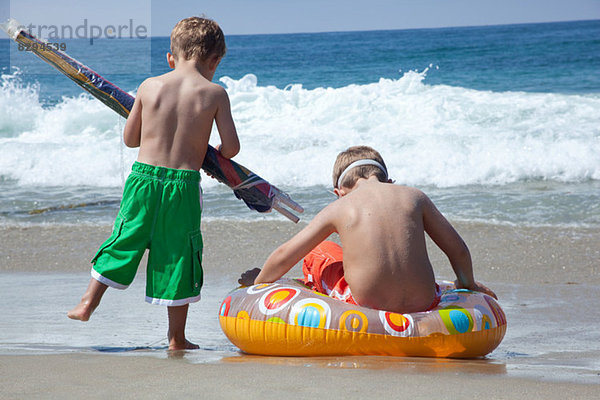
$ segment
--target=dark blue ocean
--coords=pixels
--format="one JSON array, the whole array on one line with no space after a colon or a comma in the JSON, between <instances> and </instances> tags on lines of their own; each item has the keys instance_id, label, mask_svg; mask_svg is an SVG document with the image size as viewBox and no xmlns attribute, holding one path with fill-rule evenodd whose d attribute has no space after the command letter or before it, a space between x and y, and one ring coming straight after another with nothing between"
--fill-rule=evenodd
<instances>
[{"instance_id":1,"label":"dark blue ocean","mask_svg":"<svg viewBox=\"0 0 600 400\"><path fill-rule=\"evenodd\" d=\"M538 226L600 226L600 20L590 21L458 28L298 34L227 36L228 51L214 78L228 90L242 146L238 161L289 193L306 207L308 219L334 198L329 194L331 169L336 153L351 145L368 144L380 150L396 183L415 185L430 195L444 214L455 220ZM43 62L5 39L0 39L0 224L73 223L110 223L118 205L122 184L137 153L123 146L120 137L124 121ZM68 53L132 94L145 78L168 71L165 54L169 49L169 38L139 39L64 40ZM204 177L206 218L247 219L279 217L256 215L235 198L226 187ZM31 214L32 209L46 212Z\"/></svg>"}]
</instances>

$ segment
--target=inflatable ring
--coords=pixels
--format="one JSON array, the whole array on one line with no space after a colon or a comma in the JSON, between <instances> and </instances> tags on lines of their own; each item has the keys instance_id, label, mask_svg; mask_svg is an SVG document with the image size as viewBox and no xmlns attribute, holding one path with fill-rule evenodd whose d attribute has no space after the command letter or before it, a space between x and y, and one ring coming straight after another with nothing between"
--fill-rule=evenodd
<instances>
[{"instance_id":1,"label":"inflatable ring","mask_svg":"<svg viewBox=\"0 0 600 400\"><path fill-rule=\"evenodd\" d=\"M443 292L439 305L431 311L405 314L377 310L345 303L316 292L303 285L300 280L283 279L273 283L236 288L223 300L219 313L220 325L228 339L243 351L251 354L285 356L368 355L408 356L466 358L481 357L493 351L503 339L507 326L505 314L495 299L485 294L456 288L452 283L445 281L438 282Z\"/></svg>"}]
</instances>

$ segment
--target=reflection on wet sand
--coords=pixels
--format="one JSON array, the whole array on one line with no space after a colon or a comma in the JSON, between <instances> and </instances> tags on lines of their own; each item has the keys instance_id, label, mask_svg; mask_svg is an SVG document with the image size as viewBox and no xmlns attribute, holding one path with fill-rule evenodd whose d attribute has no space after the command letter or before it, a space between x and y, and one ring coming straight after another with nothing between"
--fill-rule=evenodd
<instances>
[{"instance_id":1,"label":"reflection on wet sand","mask_svg":"<svg viewBox=\"0 0 600 400\"><path fill-rule=\"evenodd\" d=\"M355 356L333 357L274 357L250 355L240 353L240 355L231 357L224 357L221 362L228 363L250 363L276 365L347 369L393 370L403 373L467 373L493 375L506 375L506 365L496 360L486 358L461 360L440 358L397 357L377 356Z\"/></svg>"}]
</instances>

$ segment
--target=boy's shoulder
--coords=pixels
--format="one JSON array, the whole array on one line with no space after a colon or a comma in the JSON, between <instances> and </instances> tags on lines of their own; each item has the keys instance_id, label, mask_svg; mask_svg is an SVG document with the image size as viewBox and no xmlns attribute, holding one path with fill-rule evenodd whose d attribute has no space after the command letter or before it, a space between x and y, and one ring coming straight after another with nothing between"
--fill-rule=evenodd
<instances>
[{"instance_id":1,"label":"boy's shoulder","mask_svg":"<svg viewBox=\"0 0 600 400\"><path fill-rule=\"evenodd\" d=\"M378 182L374 185L367 186L367 191L361 196L355 200L350 196L347 196L348 200L361 202L382 201L390 202L390 204L398 204L398 202L406 205L411 204L418 207L429 200L428 196L421 190L415 187L390 183Z\"/></svg>"},{"instance_id":2,"label":"boy's shoulder","mask_svg":"<svg viewBox=\"0 0 600 400\"><path fill-rule=\"evenodd\" d=\"M171 71L164 74L146 78L140 85L138 89L139 94L152 91L158 91L163 89L168 90L180 90L185 88L188 93L195 91L199 93L209 93L214 96L227 96L227 93L224 87L203 78L198 78L194 76L177 74L173 73L176 71Z\"/></svg>"},{"instance_id":3,"label":"boy's shoulder","mask_svg":"<svg viewBox=\"0 0 600 400\"><path fill-rule=\"evenodd\" d=\"M396 195L401 194L405 196L416 196L418 197L426 195L421 190L415 187L387 182L376 182L372 185L366 186L367 190L373 191L373 190L382 192L389 195Z\"/></svg>"},{"instance_id":4,"label":"boy's shoulder","mask_svg":"<svg viewBox=\"0 0 600 400\"><path fill-rule=\"evenodd\" d=\"M162 86L164 84L165 80L164 76L167 74L162 74L164 75L160 75L146 78L140 85L138 88L138 95L152 89L155 89Z\"/></svg>"},{"instance_id":5,"label":"boy's shoulder","mask_svg":"<svg viewBox=\"0 0 600 400\"><path fill-rule=\"evenodd\" d=\"M172 70L159 75L157 75L151 76L145 79L142 83L142 85L153 82L161 82L169 79L169 77L173 74L174 70Z\"/></svg>"},{"instance_id":6,"label":"boy's shoulder","mask_svg":"<svg viewBox=\"0 0 600 400\"><path fill-rule=\"evenodd\" d=\"M399 198L401 200L412 203L416 205L425 202L429 201L428 196L421 190L415 187L393 184L389 184L392 188L392 195Z\"/></svg>"},{"instance_id":7,"label":"boy's shoulder","mask_svg":"<svg viewBox=\"0 0 600 400\"><path fill-rule=\"evenodd\" d=\"M417 196L421 196L425 195L424 192L419 189L415 187L397 184L389 184L395 191L403 193L407 195Z\"/></svg>"},{"instance_id":8,"label":"boy's shoulder","mask_svg":"<svg viewBox=\"0 0 600 400\"><path fill-rule=\"evenodd\" d=\"M168 73L162 76L166 82L172 80L177 82L176 85L185 87L186 91L191 92L195 91L215 95L227 95L224 87L207 79L200 74L190 73L183 73L179 74L175 69L172 75L168 75Z\"/></svg>"}]
</instances>

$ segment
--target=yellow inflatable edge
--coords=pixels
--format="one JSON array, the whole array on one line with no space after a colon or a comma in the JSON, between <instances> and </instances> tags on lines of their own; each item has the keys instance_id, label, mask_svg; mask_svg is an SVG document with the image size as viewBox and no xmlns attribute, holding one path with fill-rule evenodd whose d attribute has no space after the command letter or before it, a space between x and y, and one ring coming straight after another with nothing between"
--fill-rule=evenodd
<instances>
[{"instance_id":1,"label":"yellow inflatable edge","mask_svg":"<svg viewBox=\"0 0 600 400\"><path fill-rule=\"evenodd\" d=\"M325 356L348 355L370 355L463 358L472 358L481 357L493 351L501 342L507 329L506 324L480 331L467 332L454 335L434 334L424 337L401 337L360 332L352 332L300 326L228 316L220 316L219 320L222 328L229 340L243 351L251 354L285 356Z\"/></svg>"}]
</instances>

